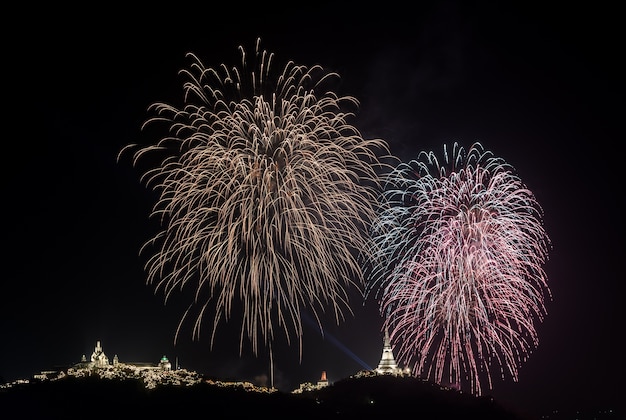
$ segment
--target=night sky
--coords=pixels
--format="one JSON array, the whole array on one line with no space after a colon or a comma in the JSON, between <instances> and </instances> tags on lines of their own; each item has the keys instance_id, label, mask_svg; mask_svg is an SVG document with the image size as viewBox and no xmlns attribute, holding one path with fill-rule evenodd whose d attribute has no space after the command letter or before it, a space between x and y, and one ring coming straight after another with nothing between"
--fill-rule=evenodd
<instances>
[{"instance_id":1,"label":"night sky","mask_svg":"<svg viewBox=\"0 0 626 420\"><path fill-rule=\"evenodd\" d=\"M538 327L539 346L519 371L519 382L497 380L489 394L516 410L536 415L550 410L616 406L624 394L623 315L622 303L624 244L622 144L624 140L624 68L621 63L623 30L616 10L575 6L571 3L548 7L517 1L495 6L482 2L424 2L410 8L385 1L357 9L322 2L291 6L224 4L214 8L178 5L171 9L134 11L110 6L94 11L57 8L18 11L5 18L14 23L12 32L3 32L4 134L2 176L3 266L0 314L0 375L6 382L88 357L99 339L107 355L125 362L157 362L164 354L189 369L220 378L260 381L270 373L267 353L255 357L247 346L240 357L236 323L222 328L212 350L209 335L193 341L190 328L183 329L175 346L174 333L188 300L181 294L165 305L162 295L146 285L140 246L157 232L158 226L149 216L156 195L142 184L129 159L115 161L120 148L130 143L156 142L140 129L150 104L159 101L182 105L183 94L180 70L190 63L185 54L193 51L208 66L239 65L239 44L251 51L258 36L279 67L291 60L307 66L318 64L341 75L340 94L357 97L361 108L352 122L366 138L384 138L397 158L410 161L422 150L441 151L443 144L457 141L467 146L477 141L512 165L543 207L545 227L553 245L545 268L553 298L546 301L547 317ZM332 382L378 364L382 350L381 321L372 301L363 305L356 299L353 314L338 326L328 319L325 339L313 325L304 326L302 361L296 345L275 344L274 381L278 389L293 390L303 381L316 382L324 369Z\"/></svg>"}]
</instances>

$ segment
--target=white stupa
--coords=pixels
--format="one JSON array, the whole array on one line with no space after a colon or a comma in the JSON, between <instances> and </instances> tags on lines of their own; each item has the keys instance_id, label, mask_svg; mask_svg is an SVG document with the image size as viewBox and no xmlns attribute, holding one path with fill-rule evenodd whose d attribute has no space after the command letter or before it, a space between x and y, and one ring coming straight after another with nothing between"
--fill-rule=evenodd
<instances>
[{"instance_id":1,"label":"white stupa","mask_svg":"<svg viewBox=\"0 0 626 420\"><path fill-rule=\"evenodd\" d=\"M403 375L404 371L398 367L394 357L388 333L389 332L385 331L382 354L381 359L375 371L378 374Z\"/></svg>"}]
</instances>

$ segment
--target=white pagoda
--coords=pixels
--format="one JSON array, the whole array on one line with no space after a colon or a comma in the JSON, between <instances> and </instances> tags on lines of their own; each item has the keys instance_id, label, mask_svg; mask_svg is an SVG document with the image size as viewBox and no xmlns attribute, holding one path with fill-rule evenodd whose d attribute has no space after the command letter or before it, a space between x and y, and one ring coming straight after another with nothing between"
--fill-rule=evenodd
<instances>
[{"instance_id":1,"label":"white pagoda","mask_svg":"<svg viewBox=\"0 0 626 420\"><path fill-rule=\"evenodd\" d=\"M390 342L389 336L386 330L384 336L383 349L381 359L375 371L378 374L385 374L399 376L403 375L405 373L397 364L395 360Z\"/></svg>"}]
</instances>

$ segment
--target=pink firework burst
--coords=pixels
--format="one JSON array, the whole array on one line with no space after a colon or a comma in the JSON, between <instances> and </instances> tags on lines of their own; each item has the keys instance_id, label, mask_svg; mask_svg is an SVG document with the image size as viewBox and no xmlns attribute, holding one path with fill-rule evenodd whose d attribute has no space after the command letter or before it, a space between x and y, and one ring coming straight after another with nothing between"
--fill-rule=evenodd
<instances>
[{"instance_id":1,"label":"pink firework burst","mask_svg":"<svg viewBox=\"0 0 626 420\"><path fill-rule=\"evenodd\" d=\"M543 265L547 261L550 242L542 223L543 211L533 194L521 181L511 166L475 142L467 151L455 143L450 156L444 145L443 161L439 161L433 152L421 152L417 160L398 165L387 177L380 215L373 225L370 251L376 256L368 280L368 293L377 293L384 326L389 332L398 360L413 367L413 372L442 384L451 384L481 395L485 381L491 390L495 373L503 379L508 375L517 381L519 368L539 342L534 322L541 322L546 314L544 302L550 293Z\"/></svg>"}]
</instances>

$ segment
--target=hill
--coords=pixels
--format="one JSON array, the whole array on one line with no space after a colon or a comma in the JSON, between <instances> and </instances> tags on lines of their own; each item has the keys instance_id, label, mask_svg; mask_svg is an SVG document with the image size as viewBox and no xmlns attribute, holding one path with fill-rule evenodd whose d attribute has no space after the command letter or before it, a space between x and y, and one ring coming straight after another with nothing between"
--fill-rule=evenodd
<instances>
[{"instance_id":1,"label":"hill","mask_svg":"<svg viewBox=\"0 0 626 420\"><path fill-rule=\"evenodd\" d=\"M517 419L513 414L509 413L489 398L477 397L444 388L412 377L376 376L345 379L323 388L299 394L279 392L260 392L241 386L219 386L208 380L189 386L162 385L150 390L142 382L134 379L104 379L96 377L68 377L54 381L35 382L0 390L0 418L10 418L81 419L86 418L95 419L134 415L144 418L182 418L188 416L195 416L223 418L245 418L256 416L280 419L295 418L301 419L352 418L388 418L395 415L410 415L414 418L431 419L471 418L490 419Z\"/></svg>"}]
</instances>

